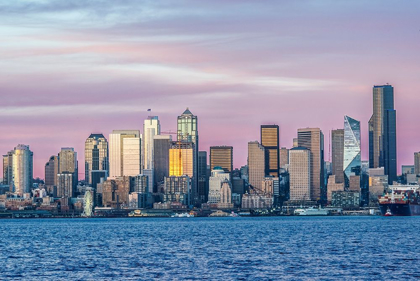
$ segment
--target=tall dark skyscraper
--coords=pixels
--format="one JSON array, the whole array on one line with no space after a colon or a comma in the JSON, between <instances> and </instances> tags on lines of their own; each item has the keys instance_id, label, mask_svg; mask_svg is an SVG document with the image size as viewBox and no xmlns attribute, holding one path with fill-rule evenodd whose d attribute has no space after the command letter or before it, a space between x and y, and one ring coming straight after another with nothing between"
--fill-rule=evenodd
<instances>
[{"instance_id":1,"label":"tall dark skyscraper","mask_svg":"<svg viewBox=\"0 0 420 281\"><path fill-rule=\"evenodd\" d=\"M157 186L163 183L165 177L169 177L169 150L172 144L172 140L171 136L167 135L155 135L153 140L154 144L153 146L154 172L154 181L153 192L157 192ZM152 187L149 187L149 191L152 191Z\"/></svg>"},{"instance_id":2,"label":"tall dark skyscraper","mask_svg":"<svg viewBox=\"0 0 420 281\"><path fill-rule=\"evenodd\" d=\"M369 162L370 168L384 167L385 173L388 177L389 184L392 184L397 178L397 158L396 135L396 111L394 108L394 88L390 85L373 86L373 114L369 122Z\"/></svg>"},{"instance_id":3,"label":"tall dark skyscraper","mask_svg":"<svg viewBox=\"0 0 420 281\"><path fill-rule=\"evenodd\" d=\"M339 129L335 130L332 130L331 135L332 139L331 140L332 165L332 174L335 175L336 183L343 183L344 181L343 163L344 151L344 129Z\"/></svg>"},{"instance_id":4,"label":"tall dark skyscraper","mask_svg":"<svg viewBox=\"0 0 420 281\"><path fill-rule=\"evenodd\" d=\"M279 149L279 125L261 125L261 145L264 146L267 155L266 156L267 165L266 170L266 174L271 176L278 177L279 173L280 164Z\"/></svg>"},{"instance_id":5,"label":"tall dark skyscraper","mask_svg":"<svg viewBox=\"0 0 420 281\"><path fill-rule=\"evenodd\" d=\"M228 173L232 172L233 168L233 147L231 146L213 146L211 147L210 148L210 169L213 170L215 166L216 167L218 166L222 168L226 173Z\"/></svg>"},{"instance_id":6,"label":"tall dark skyscraper","mask_svg":"<svg viewBox=\"0 0 420 281\"><path fill-rule=\"evenodd\" d=\"M208 196L209 188L208 184L207 167L207 152L205 151L199 151L198 158L198 188L199 200L203 203L207 202L208 200Z\"/></svg>"}]
</instances>

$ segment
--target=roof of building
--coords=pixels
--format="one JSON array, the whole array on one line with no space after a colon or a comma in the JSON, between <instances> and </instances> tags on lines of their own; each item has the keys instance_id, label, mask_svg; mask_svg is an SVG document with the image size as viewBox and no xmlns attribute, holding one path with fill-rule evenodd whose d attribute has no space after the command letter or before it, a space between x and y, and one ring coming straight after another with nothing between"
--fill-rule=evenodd
<instances>
[{"instance_id":1,"label":"roof of building","mask_svg":"<svg viewBox=\"0 0 420 281\"><path fill-rule=\"evenodd\" d=\"M188 106L185 111L184 111L182 115L193 115L189 109Z\"/></svg>"}]
</instances>

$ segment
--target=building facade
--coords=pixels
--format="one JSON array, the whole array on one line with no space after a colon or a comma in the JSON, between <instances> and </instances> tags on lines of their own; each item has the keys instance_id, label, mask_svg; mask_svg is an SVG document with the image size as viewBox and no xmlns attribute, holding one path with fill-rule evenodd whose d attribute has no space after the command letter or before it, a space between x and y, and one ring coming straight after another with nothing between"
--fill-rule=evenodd
<instances>
[{"instance_id":1,"label":"building facade","mask_svg":"<svg viewBox=\"0 0 420 281\"><path fill-rule=\"evenodd\" d=\"M33 153L30 149L28 145L18 144L14 149L3 156L3 175L5 184L9 185L9 191L22 196L25 193L29 193L32 187L33 177Z\"/></svg>"},{"instance_id":2,"label":"building facade","mask_svg":"<svg viewBox=\"0 0 420 281\"><path fill-rule=\"evenodd\" d=\"M331 135L331 142L332 164L332 174L336 176L335 177L336 183L344 183L344 170L343 166L344 162L344 129L338 129L336 130L332 130Z\"/></svg>"},{"instance_id":3,"label":"building facade","mask_svg":"<svg viewBox=\"0 0 420 281\"><path fill-rule=\"evenodd\" d=\"M373 114L369 122L369 160L370 168L385 167L385 174L388 175L389 184L397 180L397 155L396 132L396 111L394 108L394 88L390 85L373 86Z\"/></svg>"},{"instance_id":4,"label":"building facade","mask_svg":"<svg viewBox=\"0 0 420 281\"><path fill-rule=\"evenodd\" d=\"M344 159L343 163L345 187L348 188L350 187L350 180L351 176L360 176L361 172L361 143L360 122L348 116L344 116Z\"/></svg>"},{"instance_id":5,"label":"building facade","mask_svg":"<svg viewBox=\"0 0 420 281\"><path fill-rule=\"evenodd\" d=\"M326 193L324 179L324 136L322 132L319 128L307 128L303 129L298 129L298 141L299 147L304 147L310 150L310 163L311 183L311 187L310 198L315 201L319 200L326 199Z\"/></svg>"},{"instance_id":6,"label":"building facade","mask_svg":"<svg viewBox=\"0 0 420 281\"><path fill-rule=\"evenodd\" d=\"M292 148L289 152L289 169L290 191L290 201L307 201L311 200L311 154L310 150L304 147L298 147Z\"/></svg>"},{"instance_id":7,"label":"building facade","mask_svg":"<svg viewBox=\"0 0 420 281\"><path fill-rule=\"evenodd\" d=\"M211 146L210 149L210 169L212 170L216 167L221 167L225 172L229 173L233 171L233 147L231 146Z\"/></svg>"},{"instance_id":8,"label":"building facade","mask_svg":"<svg viewBox=\"0 0 420 281\"><path fill-rule=\"evenodd\" d=\"M109 171L108 150L108 142L106 138L101 134L92 134L85 140L85 183L92 185L91 172L94 171Z\"/></svg>"},{"instance_id":9,"label":"building facade","mask_svg":"<svg viewBox=\"0 0 420 281\"><path fill-rule=\"evenodd\" d=\"M256 141L248 143L248 181L250 185L254 188L261 189L261 184L266 175L266 154L265 147L260 144Z\"/></svg>"},{"instance_id":10,"label":"building facade","mask_svg":"<svg viewBox=\"0 0 420 281\"><path fill-rule=\"evenodd\" d=\"M280 164L279 141L279 125L261 125L261 145L264 146L266 153L266 174L271 176L278 177L279 173Z\"/></svg>"},{"instance_id":11,"label":"building facade","mask_svg":"<svg viewBox=\"0 0 420 281\"><path fill-rule=\"evenodd\" d=\"M140 131L136 130L114 130L109 136L109 176L113 178L117 177L126 176L133 176L141 174L141 142Z\"/></svg>"},{"instance_id":12,"label":"building facade","mask_svg":"<svg viewBox=\"0 0 420 281\"><path fill-rule=\"evenodd\" d=\"M160 123L157 116L150 116L144 121L143 130L143 134L142 138L143 142L142 144L143 166L144 169L154 169L154 136L160 135Z\"/></svg>"}]
</instances>

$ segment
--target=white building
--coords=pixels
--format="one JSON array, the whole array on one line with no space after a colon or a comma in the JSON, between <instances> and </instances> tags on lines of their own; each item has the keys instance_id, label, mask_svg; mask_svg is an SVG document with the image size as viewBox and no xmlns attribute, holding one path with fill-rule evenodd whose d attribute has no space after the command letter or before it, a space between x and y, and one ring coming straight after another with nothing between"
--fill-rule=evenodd
<instances>
[{"instance_id":1,"label":"white building","mask_svg":"<svg viewBox=\"0 0 420 281\"><path fill-rule=\"evenodd\" d=\"M208 203L213 204L215 204L220 203L221 199L221 193L222 183L226 180L230 182L230 173L225 173L223 169L220 167L216 167L212 170L212 174L209 180L209 190Z\"/></svg>"},{"instance_id":2,"label":"white building","mask_svg":"<svg viewBox=\"0 0 420 281\"><path fill-rule=\"evenodd\" d=\"M310 169L310 150L306 148L302 147L294 147L289 152L289 165L290 187L290 201L295 201L310 200L310 178L311 174Z\"/></svg>"},{"instance_id":3,"label":"white building","mask_svg":"<svg viewBox=\"0 0 420 281\"><path fill-rule=\"evenodd\" d=\"M139 130L114 130L109 136L109 159L110 171L109 176L112 178L123 176L135 176L141 173L141 138Z\"/></svg>"},{"instance_id":4,"label":"white building","mask_svg":"<svg viewBox=\"0 0 420 281\"><path fill-rule=\"evenodd\" d=\"M8 167L6 167L11 173L10 177L11 181L9 183L12 192L22 195L25 193L29 193L32 187L33 175L33 152L30 150L28 145L20 144L7 154L12 157L8 157L12 160L7 163Z\"/></svg>"},{"instance_id":5,"label":"white building","mask_svg":"<svg viewBox=\"0 0 420 281\"><path fill-rule=\"evenodd\" d=\"M153 169L154 167L153 154L154 156L154 136L156 135L160 135L160 123L157 116L149 116L145 121L144 119L143 132L143 142L142 146L143 160L143 168L146 169Z\"/></svg>"}]
</instances>

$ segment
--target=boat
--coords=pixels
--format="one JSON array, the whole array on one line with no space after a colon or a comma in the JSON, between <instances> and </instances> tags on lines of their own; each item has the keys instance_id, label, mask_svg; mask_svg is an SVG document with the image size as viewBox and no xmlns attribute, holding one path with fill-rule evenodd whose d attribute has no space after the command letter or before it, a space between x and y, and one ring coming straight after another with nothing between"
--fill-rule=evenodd
<instances>
[{"instance_id":1,"label":"boat","mask_svg":"<svg viewBox=\"0 0 420 281\"><path fill-rule=\"evenodd\" d=\"M319 208L313 207L308 207L310 208L302 209L304 208L297 209L294 211L294 215L303 216L325 216L329 215L329 211L320 207Z\"/></svg>"},{"instance_id":2,"label":"boat","mask_svg":"<svg viewBox=\"0 0 420 281\"><path fill-rule=\"evenodd\" d=\"M214 212L209 215L209 217L226 217L230 216L230 214L222 211L221 210L217 210L219 211Z\"/></svg>"},{"instance_id":3,"label":"boat","mask_svg":"<svg viewBox=\"0 0 420 281\"><path fill-rule=\"evenodd\" d=\"M177 213L173 215L172 214L171 218L193 218L194 216L194 215L187 213Z\"/></svg>"},{"instance_id":4,"label":"boat","mask_svg":"<svg viewBox=\"0 0 420 281\"><path fill-rule=\"evenodd\" d=\"M233 211L232 210L231 214L228 215L231 217L239 217L239 215Z\"/></svg>"},{"instance_id":5,"label":"boat","mask_svg":"<svg viewBox=\"0 0 420 281\"><path fill-rule=\"evenodd\" d=\"M415 216L420 215L420 188L418 184L413 185L397 185L389 186L388 190L381 196L378 197L378 201L381 213L384 216Z\"/></svg>"}]
</instances>

